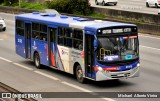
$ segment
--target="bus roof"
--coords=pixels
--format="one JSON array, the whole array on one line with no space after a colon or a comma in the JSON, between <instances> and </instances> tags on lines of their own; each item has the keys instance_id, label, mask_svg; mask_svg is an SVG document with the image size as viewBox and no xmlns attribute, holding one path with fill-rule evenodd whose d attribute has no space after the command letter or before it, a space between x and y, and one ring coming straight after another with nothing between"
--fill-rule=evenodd
<instances>
[{"instance_id":1,"label":"bus roof","mask_svg":"<svg viewBox=\"0 0 160 101\"><path fill-rule=\"evenodd\" d=\"M99 20L92 20L87 18L83 18L70 16L61 15L51 14L47 14L43 13L33 12L34 13L29 13L17 15L16 18L17 19L22 19L28 21L33 21L42 23L46 23L50 25L56 25L60 26L69 27L79 28L92 31L95 31L100 28L104 28L116 26L137 26L133 24L122 23L116 22L107 21Z\"/></svg>"}]
</instances>

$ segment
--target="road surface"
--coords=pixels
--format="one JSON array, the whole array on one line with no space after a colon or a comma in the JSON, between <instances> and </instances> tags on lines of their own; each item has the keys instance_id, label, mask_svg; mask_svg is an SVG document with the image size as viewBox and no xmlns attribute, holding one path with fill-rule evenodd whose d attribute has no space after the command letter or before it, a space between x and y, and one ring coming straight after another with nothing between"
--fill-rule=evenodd
<instances>
[{"instance_id":1,"label":"road surface","mask_svg":"<svg viewBox=\"0 0 160 101\"><path fill-rule=\"evenodd\" d=\"M113 9L122 10L136 12L145 13L152 14L156 14L157 16L159 9L160 8L152 7L147 8L146 5L145 1L147 0L118 0L118 4L115 6L107 6L97 5L95 4L95 0L90 0L91 7L92 5L93 7L106 8Z\"/></svg>"}]
</instances>

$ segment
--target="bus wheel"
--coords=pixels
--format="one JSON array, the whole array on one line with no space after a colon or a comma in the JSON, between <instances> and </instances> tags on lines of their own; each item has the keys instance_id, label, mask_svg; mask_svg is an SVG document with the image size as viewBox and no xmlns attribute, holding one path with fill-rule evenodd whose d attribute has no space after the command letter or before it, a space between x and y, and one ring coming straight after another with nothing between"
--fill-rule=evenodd
<instances>
[{"instance_id":1,"label":"bus wheel","mask_svg":"<svg viewBox=\"0 0 160 101\"><path fill-rule=\"evenodd\" d=\"M40 58L38 53L35 53L34 58L34 63L36 67L36 68L40 69L41 67L40 62Z\"/></svg>"},{"instance_id":2,"label":"bus wheel","mask_svg":"<svg viewBox=\"0 0 160 101\"><path fill-rule=\"evenodd\" d=\"M76 69L76 77L78 81L78 82L83 83L84 83L85 79L83 76L83 73L80 65L78 65Z\"/></svg>"}]
</instances>

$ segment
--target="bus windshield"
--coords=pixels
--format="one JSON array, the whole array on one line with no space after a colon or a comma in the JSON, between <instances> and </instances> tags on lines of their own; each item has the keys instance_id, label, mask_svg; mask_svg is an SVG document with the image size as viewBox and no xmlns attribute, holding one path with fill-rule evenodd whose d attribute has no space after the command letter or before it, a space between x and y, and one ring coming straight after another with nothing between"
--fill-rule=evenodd
<instances>
[{"instance_id":1,"label":"bus windshield","mask_svg":"<svg viewBox=\"0 0 160 101\"><path fill-rule=\"evenodd\" d=\"M133 35L127 35L125 36L106 36L100 37L99 35L98 40L99 46L97 52L97 57L98 61L107 62L117 62L130 60L137 59L139 55L138 42L138 37Z\"/></svg>"}]
</instances>

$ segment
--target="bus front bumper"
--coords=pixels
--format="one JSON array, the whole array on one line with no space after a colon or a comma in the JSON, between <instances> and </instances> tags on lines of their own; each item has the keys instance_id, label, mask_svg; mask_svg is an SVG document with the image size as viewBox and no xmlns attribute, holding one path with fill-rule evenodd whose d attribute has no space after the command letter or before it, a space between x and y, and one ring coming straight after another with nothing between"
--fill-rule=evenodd
<instances>
[{"instance_id":1,"label":"bus front bumper","mask_svg":"<svg viewBox=\"0 0 160 101\"><path fill-rule=\"evenodd\" d=\"M110 72L102 70L103 71L98 71L96 74L96 81L110 80L115 79L129 78L138 77L139 75L139 67L135 67L135 68L129 70L117 72Z\"/></svg>"}]
</instances>

